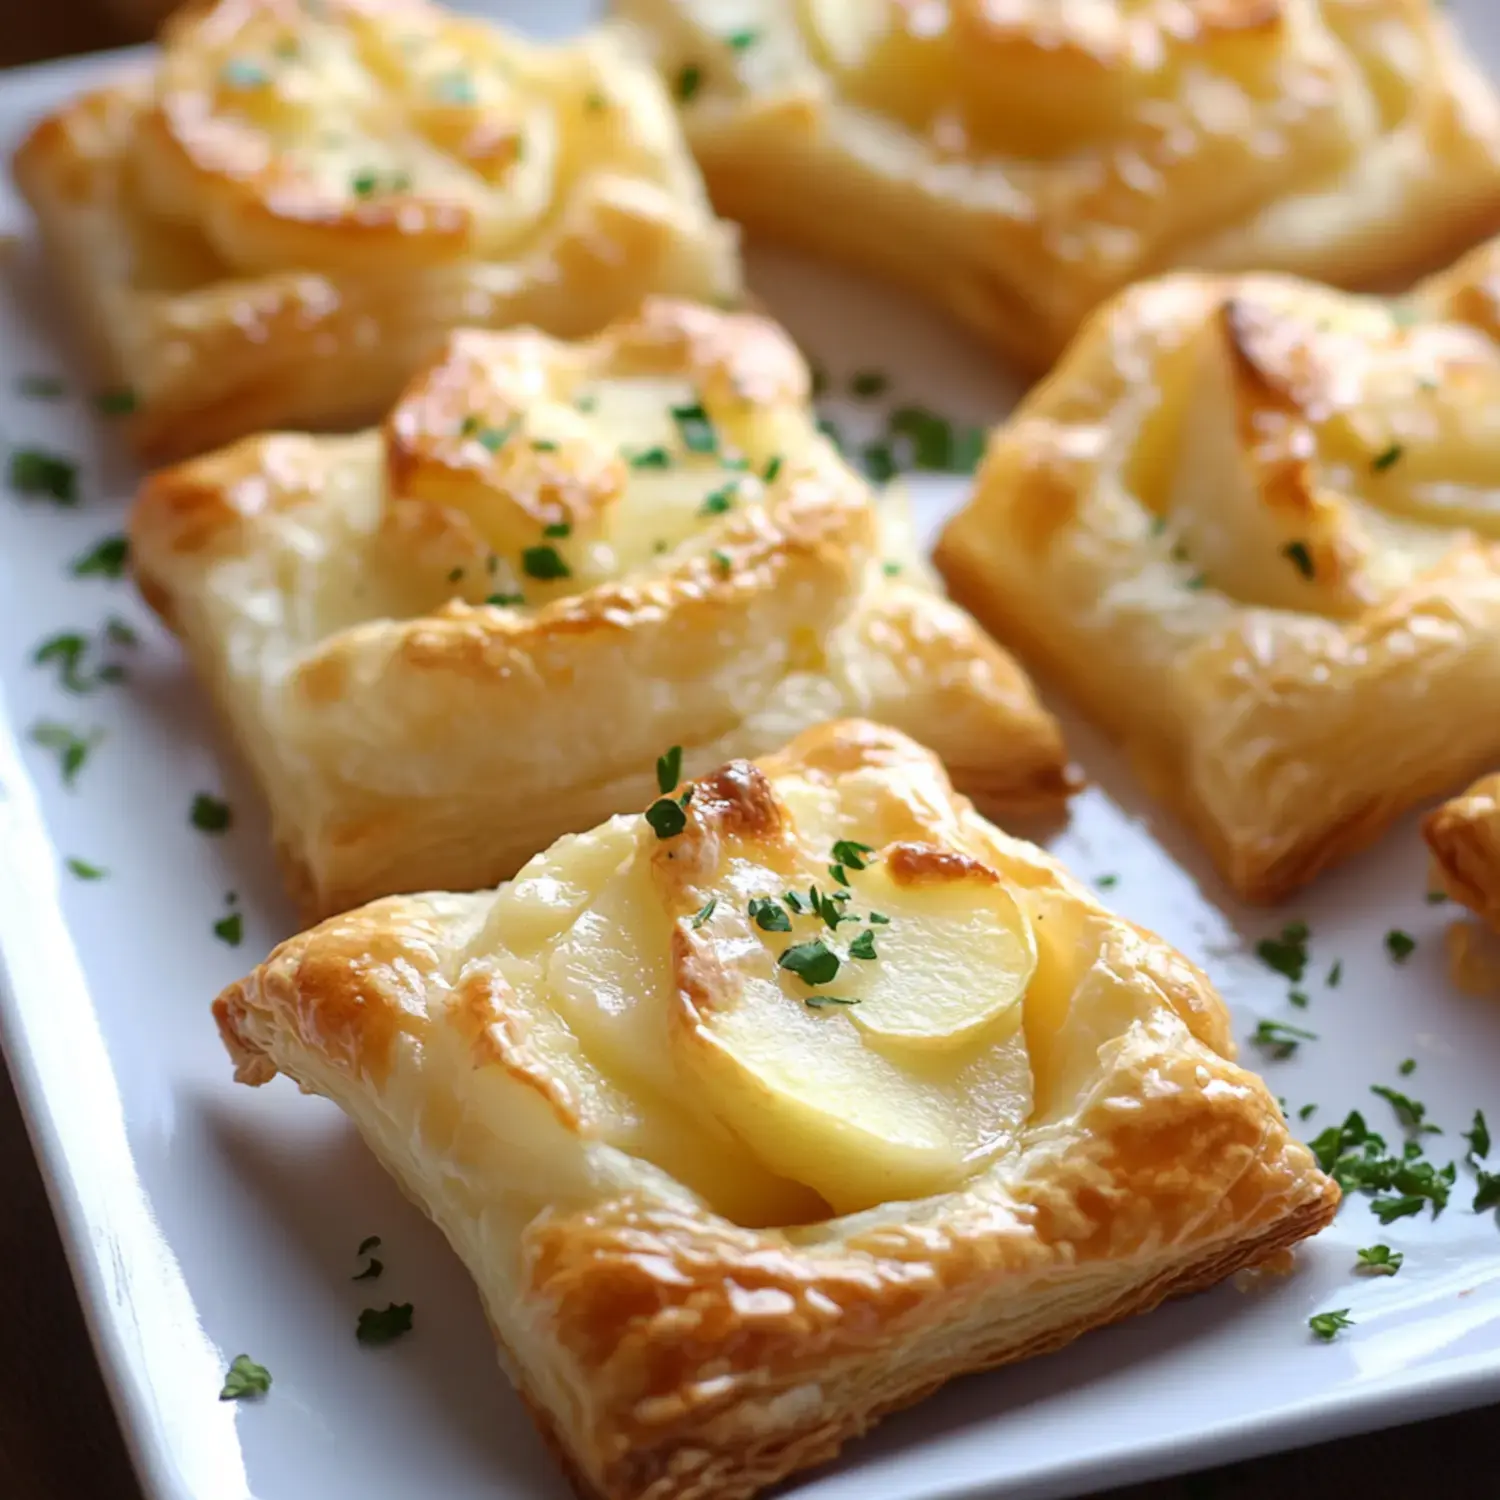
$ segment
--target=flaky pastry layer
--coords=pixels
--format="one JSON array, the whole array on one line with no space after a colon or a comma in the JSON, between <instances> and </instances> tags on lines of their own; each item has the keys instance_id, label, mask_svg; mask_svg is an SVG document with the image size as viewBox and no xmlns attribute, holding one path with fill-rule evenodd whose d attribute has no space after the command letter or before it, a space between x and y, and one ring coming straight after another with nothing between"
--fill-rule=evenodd
<instances>
[{"instance_id":1,"label":"flaky pastry layer","mask_svg":"<svg viewBox=\"0 0 1500 1500\"><path fill-rule=\"evenodd\" d=\"M1047 367L1092 308L1131 281L1175 267L1293 272L1341 285L1378 285L1431 268L1500 223L1500 107L1433 0L1135 0L1059 6L1055 0L744 0L615 0L615 11L641 24L671 85L716 205L731 218L910 287L1031 368Z\"/></svg>"},{"instance_id":2,"label":"flaky pastry layer","mask_svg":"<svg viewBox=\"0 0 1500 1500\"><path fill-rule=\"evenodd\" d=\"M496 893L392 897L296 936L214 1004L239 1079L260 1085L279 1072L339 1103L410 1196L442 1227L478 1284L507 1369L583 1492L612 1500L740 1500L835 1451L878 1419L959 1374L1026 1357L1263 1260L1328 1223L1339 1199L1260 1081L1234 1064L1226 1011L1204 975L1159 939L1111 914L1043 851L998 832L955 795L935 757L886 728L849 721L815 728L761 763L733 762L672 793L686 814L677 833L634 814L557 845ZM996 1118L981 1149L928 1164L930 1191L898 1201L879 1197L880 1172L912 1159L911 1121L939 1107L982 1112L986 1069L1022 1104ZM951 984L979 1008L1023 971L1026 985L976 1032L933 1010L924 972L945 963ZM834 1217L811 1188L834 1149L866 1183L855 1210ZM972 962L999 922L1035 942L1034 967ZM812 937L842 956L833 977L789 962ZM902 1009L924 1034L896 1043L883 1031ZM833 922L797 895L807 879L840 913Z\"/></svg>"},{"instance_id":3,"label":"flaky pastry layer","mask_svg":"<svg viewBox=\"0 0 1500 1500\"><path fill-rule=\"evenodd\" d=\"M39 124L18 151L13 167L105 379L133 393L132 436L147 458L179 457L269 426L348 427L374 419L452 327L536 324L568 338L593 332L655 292L726 302L741 294L734 230L714 219L661 85L618 28L594 32L564 46L543 46L417 0L220 0L185 8L165 27L160 58L147 70L76 98Z\"/></svg>"},{"instance_id":4,"label":"flaky pastry layer","mask_svg":"<svg viewBox=\"0 0 1500 1500\"><path fill-rule=\"evenodd\" d=\"M640 802L655 755L680 743L693 770L769 749L809 724L848 713L880 715L940 751L963 787L991 808L1055 808L1073 785L1058 730L1015 663L930 585L893 508L882 508L813 426L804 361L769 321L657 300L591 341L568 345L533 331L460 333L411 385L380 432L330 439L288 434L257 438L153 476L131 518L132 561L146 595L180 634L266 791L289 883L314 917L396 890L492 885L557 837Z\"/></svg>"},{"instance_id":5,"label":"flaky pastry layer","mask_svg":"<svg viewBox=\"0 0 1500 1500\"><path fill-rule=\"evenodd\" d=\"M1500 348L1482 315L1464 323L1457 283L1446 275L1400 304L1353 297L1285 278L1178 275L1134 288L1097 313L1054 372L994 436L971 505L947 527L936 558L955 595L1001 636L1056 673L1079 701L1125 745L1149 787L1187 816L1233 887L1248 900L1276 900L1375 837L1403 810L1472 776L1500 758L1500 717L1473 708L1500 695L1500 523L1491 478L1500 443Z\"/></svg>"},{"instance_id":6,"label":"flaky pastry layer","mask_svg":"<svg viewBox=\"0 0 1500 1500\"><path fill-rule=\"evenodd\" d=\"M1446 802L1425 817L1422 831L1432 853L1437 888L1466 905L1500 932L1500 772L1481 778L1460 796Z\"/></svg>"}]
</instances>

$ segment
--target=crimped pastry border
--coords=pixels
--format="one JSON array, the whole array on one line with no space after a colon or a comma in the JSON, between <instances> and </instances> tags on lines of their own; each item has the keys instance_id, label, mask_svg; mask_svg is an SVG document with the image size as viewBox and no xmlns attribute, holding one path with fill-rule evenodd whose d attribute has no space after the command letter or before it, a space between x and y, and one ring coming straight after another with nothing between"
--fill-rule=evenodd
<instances>
[{"instance_id":1,"label":"crimped pastry border","mask_svg":"<svg viewBox=\"0 0 1500 1500\"><path fill-rule=\"evenodd\" d=\"M1151 935L1116 919L1108 964L1146 997L1151 1019L1102 1044L1065 1105L1054 1099L1009 1155L958 1191L799 1229L744 1229L663 1188L648 1171L635 1189L609 1190L590 1202L523 1212L502 1249L467 1221L473 1179L460 1200L443 1192L444 1174L405 1120L434 1019L421 998L456 942L483 920L484 897L393 897L292 939L214 1003L220 1030L243 1082L263 1083L280 1071L343 1105L405 1189L443 1228L479 1283L490 1319L528 1405L583 1493L604 1500L740 1500L837 1450L888 1412L918 1400L952 1377L1057 1348L1086 1331L1203 1287L1317 1232L1334 1215L1340 1194L1291 1134L1262 1082L1231 1063L1226 1013L1205 977ZM926 755L892 732L855 724L812 730L767 764L771 776L807 764L880 763L894 779ZM475 1037L474 1062L497 1062L550 1130L569 1131L567 1113L504 1021ZM1006 841L1014 875L1098 916L1098 904L1042 852ZM954 798L965 839L994 837Z\"/></svg>"},{"instance_id":2,"label":"crimped pastry border","mask_svg":"<svg viewBox=\"0 0 1500 1500\"><path fill-rule=\"evenodd\" d=\"M1156 565L1149 551L1095 505L1135 499L1125 479L1140 414L1127 411L1131 390L1150 378L1176 354L1233 297L1272 295L1300 285L1286 278L1177 274L1127 290L1092 316L1062 362L994 435L970 504L947 525L934 557L955 599L1082 705L1123 745L1147 789L1186 818L1237 895L1258 904L1279 901L1336 862L1372 844L1399 814L1474 774L1500 755L1500 722L1471 715L1461 723L1437 720L1426 708L1435 692L1481 702L1500 689L1500 546L1457 529L1443 559L1390 596L1341 619L1231 602L1187 631L1158 614L1131 624L1138 669L1152 662L1151 692L1131 694L1099 667L1097 633L1077 600L1081 578L1099 600ZM1444 315L1435 289L1424 286L1413 299L1432 316ZM1367 708L1378 701L1386 708L1372 723Z\"/></svg>"},{"instance_id":3,"label":"crimped pastry border","mask_svg":"<svg viewBox=\"0 0 1500 1500\"><path fill-rule=\"evenodd\" d=\"M1423 823L1423 834L1432 855L1437 888L1476 913L1500 932L1500 772L1481 778L1458 797L1449 800L1428 814Z\"/></svg>"}]
</instances>

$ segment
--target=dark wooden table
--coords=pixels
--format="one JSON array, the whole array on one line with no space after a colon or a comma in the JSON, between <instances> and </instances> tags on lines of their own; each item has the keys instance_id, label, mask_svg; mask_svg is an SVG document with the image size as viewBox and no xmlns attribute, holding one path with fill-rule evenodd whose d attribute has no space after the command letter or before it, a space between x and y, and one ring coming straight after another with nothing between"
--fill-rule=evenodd
<instances>
[{"instance_id":1,"label":"dark wooden table","mask_svg":"<svg viewBox=\"0 0 1500 1500\"><path fill-rule=\"evenodd\" d=\"M87 1336L57 1233L9 1080L0 1066L0 1259L7 1285L0 1348L0 1500L142 1500ZM1181 1479L1111 1491L1109 1500L1319 1500L1348 1496L1364 1500L1409 1500L1420 1494L1451 1500L1497 1500L1500 1478L1487 1444L1497 1415L1492 1408ZM0 67L135 41L102 0L0 0Z\"/></svg>"}]
</instances>

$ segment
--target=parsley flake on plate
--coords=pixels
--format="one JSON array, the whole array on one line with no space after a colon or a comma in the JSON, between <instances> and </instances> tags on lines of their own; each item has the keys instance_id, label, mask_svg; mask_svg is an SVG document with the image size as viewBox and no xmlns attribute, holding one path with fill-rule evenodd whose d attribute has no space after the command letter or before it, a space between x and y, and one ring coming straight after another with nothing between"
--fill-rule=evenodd
<instances>
[{"instance_id":1,"label":"parsley flake on plate","mask_svg":"<svg viewBox=\"0 0 1500 1500\"><path fill-rule=\"evenodd\" d=\"M1445 891L1438 890L1429 890L1425 896L1425 900L1428 905L1439 905L1444 904L1450 899Z\"/></svg>"},{"instance_id":2,"label":"parsley flake on plate","mask_svg":"<svg viewBox=\"0 0 1500 1500\"><path fill-rule=\"evenodd\" d=\"M223 942L232 947L239 946L243 938L243 921L242 912L232 910L213 924L213 933Z\"/></svg>"},{"instance_id":3,"label":"parsley flake on plate","mask_svg":"<svg viewBox=\"0 0 1500 1500\"><path fill-rule=\"evenodd\" d=\"M1411 935L1398 929L1392 929L1385 935L1385 946L1392 959L1399 964L1404 963L1416 949L1418 943Z\"/></svg>"},{"instance_id":4,"label":"parsley flake on plate","mask_svg":"<svg viewBox=\"0 0 1500 1500\"><path fill-rule=\"evenodd\" d=\"M1279 937L1262 939L1256 944L1256 954L1265 965L1294 983L1302 981L1308 961L1308 946L1310 930L1305 922L1297 921L1284 926Z\"/></svg>"},{"instance_id":5,"label":"parsley flake on plate","mask_svg":"<svg viewBox=\"0 0 1500 1500\"><path fill-rule=\"evenodd\" d=\"M671 456L665 448L658 446L639 451L629 456L627 460L631 467L639 469L665 469L671 466Z\"/></svg>"},{"instance_id":6,"label":"parsley flake on plate","mask_svg":"<svg viewBox=\"0 0 1500 1500\"><path fill-rule=\"evenodd\" d=\"M1401 1125L1407 1129L1420 1134L1442 1134L1440 1128L1426 1122L1426 1105L1386 1085L1371 1085L1371 1092L1384 1099L1391 1104Z\"/></svg>"},{"instance_id":7,"label":"parsley flake on plate","mask_svg":"<svg viewBox=\"0 0 1500 1500\"><path fill-rule=\"evenodd\" d=\"M360 1242L356 1253L359 1258L369 1257L368 1262L351 1280L360 1281L378 1278L383 1272L383 1262L370 1253L381 1245L380 1236L369 1236Z\"/></svg>"},{"instance_id":8,"label":"parsley flake on plate","mask_svg":"<svg viewBox=\"0 0 1500 1500\"><path fill-rule=\"evenodd\" d=\"M1401 1062L1398 1068L1398 1073L1402 1076L1409 1076L1416 1070L1417 1064L1415 1058L1407 1058Z\"/></svg>"},{"instance_id":9,"label":"parsley flake on plate","mask_svg":"<svg viewBox=\"0 0 1500 1500\"><path fill-rule=\"evenodd\" d=\"M1371 459L1371 469L1377 473L1382 473L1391 469L1402 458L1404 451L1402 445L1394 442Z\"/></svg>"},{"instance_id":10,"label":"parsley flake on plate","mask_svg":"<svg viewBox=\"0 0 1500 1500\"><path fill-rule=\"evenodd\" d=\"M683 103L690 102L699 91L702 81L702 71L697 65L687 64L680 69L676 79L675 88L676 98Z\"/></svg>"},{"instance_id":11,"label":"parsley flake on plate","mask_svg":"<svg viewBox=\"0 0 1500 1500\"><path fill-rule=\"evenodd\" d=\"M216 834L226 831L232 824L232 810L228 803L208 793L199 792L194 796L190 809L189 819L192 826L202 832Z\"/></svg>"},{"instance_id":12,"label":"parsley flake on plate","mask_svg":"<svg viewBox=\"0 0 1500 1500\"><path fill-rule=\"evenodd\" d=\"M701 929L711 918L716 908L717 902L717 897L710 897L704 905L692 918L690 924L694 930Z\"/></svg>"},{"instance_id":13,"label":"parsley flake on plate","mask_svg":"<svg viewBox=\"0 0 1500 1500\"><path fill-rule=\"evenodd\" d=\"M673 791L681 779L681 771L683 751L681 745L674 745L656 760L656 773L659 791L665 796Z\"/></svg>"},{"instance_id":14,"label":"parsley flake on plate","mask_svg":"<svg viewBox=\"0 0 1500 1500\"><path fill-rule=\"evenodd\" d=\"M1468 1154L1472 1158L1482 1159L1487 1157L1490 1149L1491 1140L1484 1114L1481 1110L1475 1109L1471 1130L1463 1133L1463 1138L1469 1142Z\"/></svg>"},{"instance_id":15,"label":"parsley flake on plate","mask_svg":"<svg viewBox=\"0 0 1500 1500\"><path fill-rule=\"evenodd\" d=\"M9 455L8 482L13 491L22 496L47 498L62 506L72 506L78 503L77 466L72 461L48 451L36 448L17 448Z\"/></svg>"},{"instance_id":16,"label":"parsley flake on plate","mask_svg":"<svg viewBox=\"0 0 1500 1500\"><path fill-rule=\"evenodd\" d=\"M103 868L77 857L69 856L65 862L69 872L78 879L86 881L95 881L104 879L109 872Z\"/></svg>"},{"instance_id":17,"label":"parsley flake on plate","mask_svg":"<svg viewBox=\"0 0 1500 1500\"><path fill-rule=\"evenodd\" d=\"M874 960L878 957L874 944L874 936L873 931L867 928L850 944L849 953L850 957L867 961Z\"/></svg>"},{"instance_id":18,"label":"parsley flake on plate","mask_svg":"<svg viewBox=\"0 0 1500 1500\"><path fill-rule=\"evenodd\" d=\"M69 567L70 574L75 577L99 576L114 580L123 577L128 559L129 547L127 538L123 535L111 535L103 538L87 551L73 560Z\"/></svg>"},{"instance_id":19,"label":"parsley flake on plate","mask_svg":"<svg viewBox=\"0 0 1500 1500\"><path fill-rule=\"evenodd\" d=\"M867 868L865 856L876 852L873 847L857 841L840 839L832 845L832 858L838 864L857 871Z\"/></svg>"},{"instance_id":20,"label":"parsley flake on plate","mask_svg":"<svg viewBox=\"0 0 1500 1500\"><path fill-rule=\"evenodd\" d=\"M1309 1320L1309 1328L1318 1339L1325 1342L1332 1342L1341 1330L1353 1326L1353 1320L1348 1316L1349 1308L1315 1314Z\"/></svg>"},{"instance_id":21,"label":"parsley flake on plate","mask_svg":"<svg viewBox=\"0 0 1500 1500\"><path fill-rule=\"evenodd\" d=\"M1291 1056L1302 1041L1319 1039L1315 1033L1276 1020L1261 1020L1251 1038L1252 1043L1267 1050L1274 1059L1281 1060Z\"/></svg>"},{"instance_id":22,"label":"parsley flake on plate","mask_svg":"<svg viewBox=\"0 0 1500 1500\"><path fill-rule=\"evenodd\" d=\"M850 379L850 390L855 396L868 399L877 397L885 393L889 384L888 377L880 371L867 370L856 372Z\"/></svg>"},{"instance_id":23,"label":"parsley flake on plate","mask_svg":"<svg viewBox=\"0 0 1500 1500\"><path fill-rule=\"evenodd\" d=\"M1476 1168L1476 1192L1472 1204L1473 1211L1477 1213L1500 1206L1500 1173L1492 1173Z\"/></svg>"},{"instance_id":24,"label":"parsley flake on plate","mask_svg":"<svg viewBox=\"0 0 1500 1500\"><path fill-rule=\"evenodd\" d=\"M103 416L125 416L134 412L138 405L138 398L132 390L124 388L119 388L99 392L94 399L95 408Z\"/></svg>"},{"instance_id":25,"label":"parsley flake on plate","mask_svg":"<svg viewBox=\"0 0 1500 1500\"><path fill-rule=\"evenodd\" d=\"M738 52L746 50L752 46L758 41L760 32L753 28L744 28L726 34L725 41L730 49Z\"/></svg>"},{"instance_id":26,"label":"parsley flake on plate","mask_svg":"<svg viewBox=\"0 0 1500 1500\"><path fill-rule=\"evenodd\" d=\"M738 481L731 481L707 495L699 507L698 514L703 517L724 514L732 508L738 496Z\"/></svg>"},{"instance_id":27,"label":"parsley flake on plate","mask_svg":"<svg viewBox=\"0 0 1500 1500\"><path fill-rule=\"evenodd\" d=\"M29 734L31 741L40 747L54 752L58 758L60 773L64 786L71 789L90 754L104 738L104 731L96 727L83 734L57 721L43 720L34 725Z\"/></svg>"},{"instance_id":28,"label":"parsley flake on plate","mask_svg":"<svg viewBox=\"0 0 1500 1500\"><path fill-rule=\"evenodd\" d=\"M810 986L829 984L836 976L840 967L838 956L820 940L816 940L792 945L779 956L778 965L794 974Z\"/></svg>"},{"instance_id":29,"label":"parsley flake on plate","mask_svg":"<svg viewBox=\"0 0 1500 1500\"><path fill-rule=\"evenodd\" d=\"M389 1304L384 1310L366 1308L359 1312L355 1336L361 1344L382 1345L390 1342L411 1330L413 1325L413 1304Z\"/></svg>"},{"instance_id":30,"label":"parsley flake on plate","mask_svg":"<svg viewBox=\"0 0 1500 1500\"><path fill-rule=\"evenodd\" d=\"M221 1401L236 1400L263 1394L268 1391L272 1383L270 1372L263 1366L255 1362L246 1354L239 1354L232 1360L219 1395Z\"/></svg>"},{"instance_id":31,"label":"parsley flake on plate","mask_svg":"<svg viewBox=\"0 0 1500 1500\"><path fill-rule=\"evenodd\" d=\"M1377 1244L1357 1250L1358 1263L1356 1270L1367 1271L1375 1275L1393 1276L1398 1272L1404 1261L1404 1255L1384 1244Z\"/></svg>"}]
</instances>

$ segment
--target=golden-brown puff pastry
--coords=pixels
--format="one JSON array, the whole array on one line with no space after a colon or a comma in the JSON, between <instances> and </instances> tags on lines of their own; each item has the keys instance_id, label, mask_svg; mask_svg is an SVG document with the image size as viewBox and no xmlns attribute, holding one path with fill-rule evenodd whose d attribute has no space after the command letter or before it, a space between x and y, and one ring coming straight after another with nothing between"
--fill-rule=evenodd
<instances>
[{"instance_id":1,"label":"golden-brown puff pastry","mask_svg":"<svg viewBox=\"0 0 1500 1500\"><path fill-rule=\"evenodd\" d=\"M461 332L407 390L381 429L345 439L285 434L254 438L150 478L132 515L132 559L146 594L182 636L266 790L288 879L312 916L395 891L492 885L558 836L640 803L654 755L681 743L692 771L772 748L806 725L848 713L878 715L917 735L943 755L962 786L992 808L1056 807L1072 785L1058 730L1015 663L928 582L900 525L814 428L804 361L774 323L657 300L589 342L565 344L533 331Z\"/></svg>"},{"instance_id":2,"label":"golden-brown puff pastry","mask_svg":"<svg viewBox=\"0 0 1500 1500\"><path fill-rule=\"evenodd\" d=\"M133 437L149 458L177 457L273 425L344 427L375 419L450 328L534 323L565 337L593 332L655 291L721 302L741 293L734 230L714 219L663 89L619 29L594 32L564 46L543 46L417 0L224 0L188 8L169 23L152 70L77 98L35 128L13 164L104 372L136 397Z\"/></svg>"},{"instance_id":3,"label":"golden-brown puff pastry","mask_svg":"<svg viewBox=\"0 0 1500 1500\"><path fill-rule=\"evenodd\" d=\"M686 129L717 206L731 218L905 284L1032 368L1048 366L1091 308L1133 280L1177 266L1293 272L1342 285L1376 284L1431 268L1500 223L1500 106L1432 0L1006 0L615 0L615 11L642 24L680 101Z\"/></svg>"},{"instance_id":4,"label":"golden-brown puff pastry","mask_svg":"<svg viewBox=\"0 0 1500 1500\"><path fill-rule=\"evenodd\" d=\"M1424 819L1423 832L1432 854L1436 888L1465 904L1500 932L1500 772L1480 779L1460 796L1441 805Z\"/></svg>"},{"instance_id":5,"label":"golden-brown puff pastry","mask_svg":"<svg viewBox=\"0 0 1500 1500\"><path fill-rule=\"evenodd\" d=\"M1446 277L1402 304L1353 297L1285 278L1178 276L1133 288L1095 316L1057 368L994 436L970 506L947 527L936 557L956 596L1005 639L1057 673L1076 698L1127 746L1147 784L1189 818L1234 889L1250 900L1275 900L1375 836L1402 810L1475 774L1500 759L1500 716L1478 706L1500 702L1500 516L1493 476L1500 457L1500 349L1487 328L1450 320L1455 285Z\"/></svg>"},{"instance_id":6,"label":"golden-brown puff pastry","mask_svg":"<svg viewBox=\"0 0 1500 1500\"><path fill-rule=\"evenodd\" d=\"M560 841L496 893L391 897L292 938L214 1007L240 1080L261 1085L279 1072L340 1104L408 1194L440 1225L478 1284L507 1369L583 1493L609 1500L737 1500L833 1453L879 1418L959 1374L1029 1356L1260 1262L1327 1224L1339 1199L1258 1078L1235 1065L1225 1009L1204 974L1157 937L1113 915L1042 850L998 832L953 792L937 759L890 729L849 721L814 728L762 762L734 761L671 793L684 826L665 837L640 813Z\"/></svg>"}]
</instances>

